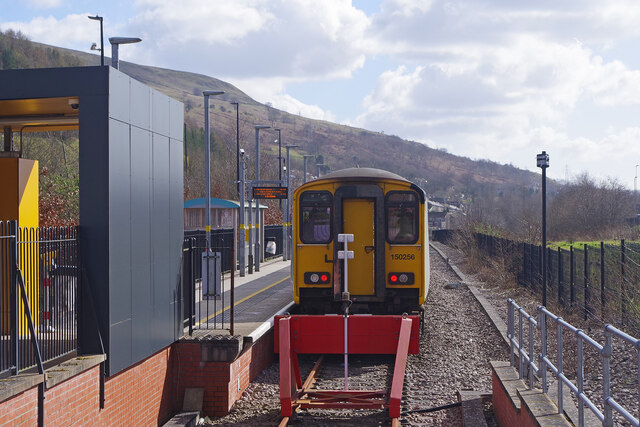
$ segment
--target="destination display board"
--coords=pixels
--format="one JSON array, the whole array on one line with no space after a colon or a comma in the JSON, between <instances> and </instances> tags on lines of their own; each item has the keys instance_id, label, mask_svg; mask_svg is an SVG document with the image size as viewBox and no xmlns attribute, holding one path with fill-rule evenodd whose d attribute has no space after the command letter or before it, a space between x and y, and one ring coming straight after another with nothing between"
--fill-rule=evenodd
<instances>
[{"instance_id":1,"label":"destination display board","mask_svg":"<svg viewBox=\"0 0 640 427\"><path fill-rule=\"evenodd\" d=\"M286 199L288 196L288 187L253 187L253 199Z\"/></svg>"}]
</instances>

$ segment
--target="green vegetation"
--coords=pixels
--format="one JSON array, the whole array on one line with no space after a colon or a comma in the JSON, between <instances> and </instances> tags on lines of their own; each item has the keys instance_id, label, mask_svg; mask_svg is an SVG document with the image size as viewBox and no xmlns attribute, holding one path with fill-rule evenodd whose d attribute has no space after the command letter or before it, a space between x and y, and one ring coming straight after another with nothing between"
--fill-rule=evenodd
<instances>
[{"instance_id":1,"label":"green vegetation","mask_svg":"<svg viewBox=\"0 0 640 427\"><path fill-rule=\"evenodd\" d=\"M80 60L74 56L63 52L55 48L37 44L31 43L26 36L19 31L15 32L10 29L4 32L0 31L0 69L40 68L78 66L82 65Z\"/></svg>"},{"instance_id":2,"label":"green vegetation","mask_svg":"<svg viewBox=\"0 0 640 427\"><path fill-rule=\"evenodd\" d=\"M585 243L589 248L600 248L601 242L600 240L596 241L566 241L548 242L548 247L556 250L559 248L565 250L569 250L571 246L580 249L584 248ZM620 240L604 240L604 245L620 246Z\"/></svg>"}]
</instances>

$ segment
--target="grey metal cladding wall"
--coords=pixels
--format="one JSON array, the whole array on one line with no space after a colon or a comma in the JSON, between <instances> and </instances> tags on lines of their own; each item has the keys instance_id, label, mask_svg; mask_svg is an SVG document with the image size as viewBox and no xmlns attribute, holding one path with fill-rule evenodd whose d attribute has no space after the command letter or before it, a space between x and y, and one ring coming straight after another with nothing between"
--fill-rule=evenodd
<instances>
[{"instance_id":1,"label":"grey metal cladding wall","mask_svg":"<svg viewBox=\"0 0 640 427\"><path fill-rule=\"evenodd\" d=\"M83 268L87 275L87 284L92 294L96 312L95 318L88 305L87 293L82 294L84 305L79 309L78 330L79 350L81 354L95 353L100 351L100 343L96 331L96 317L106 346L109 339L108 316L109 276L108 263L109 259L108 244L108 168L108 115L109 67L105 66L75 67L0 71L0 100L75 96L80 100L79 154L80 192L80 233Z\"/></svg>"},{"instance_id":2,"label":"grey metal cladding wall","mask_svg":"<svg viewBox=\"0 0 640 427\"><path fill-rule=\"evenodd\" d=\"M183 231L182 208L183 203L182 148L183 105L111 68L110 76L109 127L109 194L109 321L110 337L108 355L108 372L112 375L136 363L172 343L179 332L179 319L174 308L179 305L179 272Z\"/></svg>"}]
</instances>

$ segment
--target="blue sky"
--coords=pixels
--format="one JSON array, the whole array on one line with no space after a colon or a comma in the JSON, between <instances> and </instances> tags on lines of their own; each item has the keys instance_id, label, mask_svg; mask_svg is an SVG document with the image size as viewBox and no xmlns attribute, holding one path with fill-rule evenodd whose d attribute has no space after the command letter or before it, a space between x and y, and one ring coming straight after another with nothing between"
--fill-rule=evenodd
<instances>
[{"instance_id":1,"label":"blue sky","mask_svg":"<svg viewBox=\"0 0 640 427\"><path fill-rule=\"evenodd\" d=\"M550 176L559 179L585 172L602 179L610 177L633 189L636 164L640 164L640 39L640 3L636 0L537 0L321 0L131 0L127 1L33 0L14 1L0 0L0 29L20 30L34 41L86 51L99 37L98 25L86 15L104 15L105 36L138 36L144 42L121 48L121 60L205 74L228 81L256 99L292 113L388 133L473 158L485 158L535 171L535 154L545 149L551 156Z\"/></svg>"}]
</instances>

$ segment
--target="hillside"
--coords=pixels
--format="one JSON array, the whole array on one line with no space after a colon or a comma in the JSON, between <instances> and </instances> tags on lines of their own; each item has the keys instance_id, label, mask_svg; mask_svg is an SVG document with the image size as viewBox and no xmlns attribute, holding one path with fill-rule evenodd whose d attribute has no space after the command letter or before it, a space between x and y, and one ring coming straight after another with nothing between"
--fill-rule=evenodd
<instances>
[{"instance_id":1,"label":"hillside","mask_svg":"<svg viewBox=\"0 0 640 427\"><path fill-rule=\"evenodd\" d=\"M224 89L225 95L211 98L211 119L214 135L214 191L218 197L233 197L235 164L236 111L231 102L240 102L240 143L254 160L255 142L254 124L265 124L281 129L283 144L292 144L300 146L292 154L292 171L301 182L302 154L316 154L318 162L323 163L333 170L354 166L373 167L389 170L414 181L424 187L429 194L452 197L461 194L468 195L518 191L524 188L536 188L539 181L539 175L510 166L483 160L477 161L452 154L394 136L298 116L258 103L233 85L211 77L192 73L139 65L121 61L121 71L142 82L184 103L187 129L185 184L185 197L202 196L204 187L202 159L203 153L203 104L202 89ZM24 36L7 32L0 35L0 68L34 68L58 66L99 65L99 56L87 53L49 46L28 41ZM264 161L273 165L263 165L263 179L274 179L277 175L277 144L273 143L277 134L272 131L263 131L261 150ZM308 169L315 174L315 166ZM311 158L310 165L317 163Z\"/></svg>"}]
</instances>

